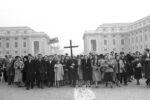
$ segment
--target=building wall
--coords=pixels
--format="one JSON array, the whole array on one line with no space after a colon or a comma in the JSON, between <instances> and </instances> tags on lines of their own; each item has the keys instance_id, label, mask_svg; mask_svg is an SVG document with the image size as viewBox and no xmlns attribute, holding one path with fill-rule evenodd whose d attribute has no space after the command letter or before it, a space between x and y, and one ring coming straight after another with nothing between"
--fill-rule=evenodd
<instances>
[{"instance_id":1,"label":"building wall","mask_svg":"<svg viewBox=\"0 0 150 100\"><path fill-rule=\"evenodd\" d=\"M28 27L0 27L0 57L4 57L6 55L18 56L22 56L26 55L30 53L33 55L34 55L34 44L33 46L34 41L39 41L39 53L43 54L43 55L47 54L51 54L50 46L49 42L48 44L50 38L44 33L42 32L36 32ZM9 48L7 47L7 43L9 43ZM24 43L25 41L25 45Z\"/></svg>"},{"instance_id":2,"label":"building wall","mask_svg":"<svg viewBox=\"0 0 150 100\"><path fill-rule=\"evenodd\" d=\"M7 54L15 55L19 55L23 54L24 56L24 51L28 52L28 48L27 50L28 45L26 45L26 47L23 46L23 42L26 42L27 43L28 41L21 38L17 38L17 41L16 39L11 37L9 38L10 37L4 38L5 37L1 38L0 43L1 44L0 51L0 55L3 56ZM7 43L9 43L9 48L7 47ZM15 47L15 43L17 43L16 46L18 47Z\"/></svg>"},{"instance_id":3,"label":"building wall","mask_svg":"<svg viewBox=\"0 0 150 100\"><path fill-rule=\"evenodd\" d=\"M88 31L85 32L83 37L84 41L84 52L87 53L92 52L90 48L91 48L91 44L90 43L91 39L95 39L97 42L97 48L96 52L100 54L101 53L109 53L112 51L114 51L118 53L122 51L126 53L131 52L139 51L142 53L145 48L150 48L150 16L144 18L139 20L132 23L121 23L107 24L103 24L99 26L96 30ZM107 45L104 45L104 40L107 40ZM121 43L122 39L124 40L124 44ZM115 44L114 46L113 39L115 40Z\"/></svg>"}]
</instances>

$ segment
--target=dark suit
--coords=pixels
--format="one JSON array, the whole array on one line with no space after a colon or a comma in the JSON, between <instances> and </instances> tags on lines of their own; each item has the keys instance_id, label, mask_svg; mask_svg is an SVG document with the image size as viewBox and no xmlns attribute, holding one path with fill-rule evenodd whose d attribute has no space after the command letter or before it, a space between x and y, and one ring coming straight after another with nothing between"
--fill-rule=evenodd
<instances>
[{"instance_id":1,"label":"dark suit","mask_svg":"<svg viewBox=\"0 0 150 100\"><path fill-rule=\"evenodd\" d=\"M83 68L83 80L86 81L91 81L92 79L92 73L91 60L89 59L85 60L87 59L82 59L81 61L81 65Z\"/></svg>"},{"instance_id":2,"label":"dark suit","mask_svg":"<svg viewBox=\"0 0 150 100\"><path fill-rule=\"evenodd\" d=\"M54 61L46 61L45 63L47 71L47 82L50 83L51 87L53 85L55 76L53 75L55 75L54 71L54 67L55 63Z\"/></svg>"},{"instance_id":3,"label":"dark suit","mask_svg":"<svg viewBox=\"0 0 150 100\"><path fill-rule=\"evenodd\" d=\"M147 79L146 83L149 87L150 83L150 59L149 61L150 57L150 53L148 58L147 54L146 54L142 56L142 65L144 66L143 71L144 69L145 79Z\"/></svg>"},{"instance_id":4,"label":"dark suit","mask_svg":"<svg viewBox=\"0 0 150 100\"><path fill-rule=\"evenodd\" d=\"M45 77L46 79L46 70L45 61L41 60L37 60L35 64L36 64L37 70L36 74L37 76L37 83L40 88L43 88Z\"/></svg>"},{"instance_id":5,"label":"dark suit","mask_svg":"<svg viewBox=\"0 0 150 100\"><path fill-rule=\"evenodd\" d=\"M74 60L74 59L70 61L71 63L70 67L69 68L69 72L70 78L72 82L72 85L75 86L76 82L76 81L78 78L78 69L77 60ZM72 65L73 64L75 65ZM72 66L72 67L71 68L71 66Z\"/></svg>"},{"instance_id":6,"label":"dark suit","mask_svg":"<svg viewBox=\"0 0 150 100\"><path fill-rule=\"evenodd\" d=\"M26 85L28 89L31 85L31 88L33 88L34 84L35 72L35 68L34 61L32 60L30 61L23 62L25 63L25 65L26 79Z\"/></svg>"}]
</instances>

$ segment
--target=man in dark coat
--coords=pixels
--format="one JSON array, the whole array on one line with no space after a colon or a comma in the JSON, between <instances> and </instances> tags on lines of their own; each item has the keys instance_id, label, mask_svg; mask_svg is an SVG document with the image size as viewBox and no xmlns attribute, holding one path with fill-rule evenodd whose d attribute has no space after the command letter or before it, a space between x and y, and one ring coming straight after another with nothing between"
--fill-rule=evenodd
<instances>
[{"instance_id":1,"label":"man in dark coat","mask_svg":"<svg viewBox=\"0 0 150 100\"><path fill-rule=\"evenodd\" d=\"M54 71L54 67L55 63L52 56L49 56L47 60L46 60L47 74L47 82L48 86L53 86L54 82L54 76L55 78L54 74L55 75Z\"/></svg>"},{"instance_id":2,"label":"man in dark coat","mask_svg":"<svg viewBox=\"0 0 150 100\"><path fill-rule=\"evenodd\" d=\"M29 89L34 87L34 83L35 71L34 61L32 56L30 55L28 55L28 60L24 62L25 66L26 78L26 86L27 88L25 89L29 90Z\"/></svg>"},{"instance_id":3,"label":"man in dark coat","mask_svg":"<svg viewBox=\"0 0 150 100\"><path fill-rule=\"evenodd\" d=\"M76 82L78 78L78 69L77 60L74 58L70 60L69 72L71 84L74 88L76 86Z\"/></svg>"},{"instance_id":4,"label":"man in dark coat","mask_svg":"<svg viewBox=\"0 0 150 100\"><path fill-rule=\"evenodd\" d=\"M69 78L67 79L69 80L64 80L70 83L71 85L71 79L72 81L71 76L71 72L69 70L72 62L70 57L68 56L66 56L65 61L65 67L64 71L65 79Z\"/></svg>"},{"instance_id":5,"label":"man in dark coat","mask_svg":"<svg viewBox=\"0 0 150 100\"><path fill-rule=\"evenodd\" d=\"M87 85L88 86L90 86L90 83L92 79L92 71L91 62L90 57L89 59L86 55L85 58L81 60L81 64L83 68L83 79Z\"/></svg>"},{"instance_id":6,"label":"man in dark coat","mask_svg":"<svg viewBox=\"0 0 150 100\"><path fill-rule=\"evenodd\" d=\"M137 83L137 85L140 85L140 80L142 77L142 69L141 62L139 57L136 57L134 63L133 61L134 71L134 78L136 79Z\"/></svg>"},{"instance_id":7,"label":"man in dark coat","mask_svg":"<svg viewBox=\"0 0 150 100\"><path fill-rule=\"evenodd\" d=\"M27 77L25 69L26 65L26 63L28 60L28 56L25 56L23 57L24 67L22 71L22 80L25 84L26 86L26 75Z\"/></svg>"},{"instance_id":8,"label":"man in dark coat","mask_svg":"<svg viewBox=\"0 0 150 100\"><path fill-rule=\"evenodd\" d=\"M127 73L128 81L131 82L132 78L130 77L134 74L133 71L133 65L134 57L133 57L129 54L127 54L124 59L126 60L126 65Z\"/></svg>"},{"instance_id":9,"label":"man in dark coat","mask_svg":"<svg viewBox=\"0 0 150 100\"><path fill-rule=\"evenodd\" d=\"M147 86L150 86L150 56L149 49L145 49L144 53L145 53L142 58L143 58L143 62L145 74L145 78L148 80L146 82Z\"/></svg>"},{"instance_id":10,"label":"man in dark coat","mask_svg":"<svg viewBox=\"0 0 150 100\"><path fill-rule=\"evenodd\" d=\"M7 56L6 56L4 65L5 67L7 79L8 85L11 85L13 81L13 59L11 55Z\"/></svg>"},{"instance_id":11,"label":"man in dark coat","mask_svg":"<svg viewBox=\"0 0 150 100\"><path fill-rule=\"evenodd\" d=\"M37 75L37 83L39 87L43 89L44 87L44 83L46 72L46 67L42 58L42 54L38 54L38 58L36 62L37 72L36 71Z\"/></svg>"}]
</instances>

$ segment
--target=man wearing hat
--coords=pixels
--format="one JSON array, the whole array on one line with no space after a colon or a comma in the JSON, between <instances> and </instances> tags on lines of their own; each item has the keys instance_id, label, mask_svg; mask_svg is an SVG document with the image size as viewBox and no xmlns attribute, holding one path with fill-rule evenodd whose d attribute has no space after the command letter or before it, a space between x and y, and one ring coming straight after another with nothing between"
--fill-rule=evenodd
<instances>
[{"instance_id":1,"label":"man wearing hat","mask_svg":"<svg viewBox=\"0 0 150 100\"><path fill-rule=\"evenodd\" d=\"M146 82L147 86L150 86L150 56L149 49L145 49L144 52L144 57L143 55L144 62L145 63L143 63L145 68L144 73L145 71L145 78L148 80Z\"/></svg>"},{"instance_id":2,"label":"man wearing hat","mask_svg":"<svg viewBox=\"0 0 150 100\"><path fill-rule=\"evenodd\" d=\"M29 90L29 89L34 87L34 82L35 70L34 61L32 55L28 55L28 60L24 62L25 64L26 80L26 86L27 88L25 89Z\"/></svg>"}]
</instances>

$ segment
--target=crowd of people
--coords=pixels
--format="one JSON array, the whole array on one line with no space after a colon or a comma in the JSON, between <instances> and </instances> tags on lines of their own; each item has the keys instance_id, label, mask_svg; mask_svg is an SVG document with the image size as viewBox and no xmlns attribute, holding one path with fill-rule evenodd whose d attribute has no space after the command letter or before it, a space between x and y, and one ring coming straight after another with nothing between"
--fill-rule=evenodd
<instances>
[{"instance_id":1,"label":"crowd of people","mask_svg":"<svg viewBox=\"0 0 150 100\"><path fill-rule=\"evenodd\" d=\"M8 85L15 85L19 87L26 87L27 90L32 89L36 86L40 88L57 86L56 87L64 86L65 85L75 87L77 86L82 87L82 86L91 87L91 85L93 85L97 88L98 88L100 84L113 88L113 85L120 87L123 85L128 85L128 82L132 82L134 78L138 84L136 85L140 85L140 79L145 77L146 81L146 85L150 87L150 53L149 49L145 49L143 54L142 54L138 52L125 54L124 52L120 52L119 54L112 52L108 54L99 54L101 55L91 53L87 55L80 55L71 57L67 55L69 54L63 55L47 55L43 56L42 54L39 54L35 57L30 54L27 54L29 55L23 57L17 56L13 58L11 55L6 55L4 60L3 61L0 72L0 76L3 76L6 83L7 81Z\"/></svg>"}]
</instances>

